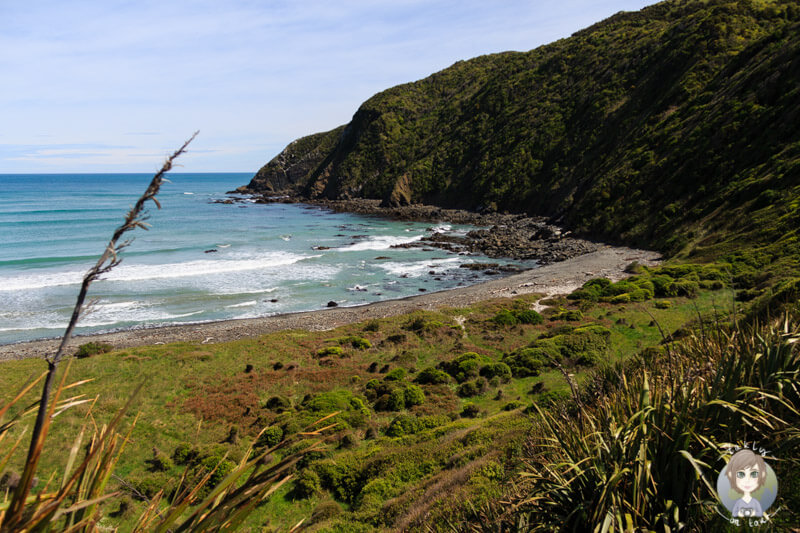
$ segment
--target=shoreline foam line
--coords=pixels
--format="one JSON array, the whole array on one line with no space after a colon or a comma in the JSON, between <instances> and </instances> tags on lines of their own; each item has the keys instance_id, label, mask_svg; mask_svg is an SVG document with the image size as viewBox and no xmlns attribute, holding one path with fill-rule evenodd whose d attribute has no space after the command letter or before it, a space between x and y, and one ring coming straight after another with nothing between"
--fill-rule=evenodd
<instances>
[{"instance_id":1,"label":"shoreline foam line","mask_svg":"<svg viewBox=\"0 0 800 533\"><path fill-rule=\"evenodd\" d=\"M444 307L461 307L482 301L531 293L539 293L547 296L569 293L593 277L604 277L615 280L629 276L623 271L633 260L645 265L656 265L660 256L657 252L607 246L596 251L561 262L554 263L502 278L464 287L349 307L339 307L256 318L236 319L188 325L167 326L144 329L126 330L102 334L79 336L72 339L68 349L75 350L79 345L91 340L110 343L117 349L148 345L177 342L191 342L202 343L210 337L212 342L224 342L292 329L325 330L374 318L382 318L404 314L419 310L432 310ZM0 361L43 356L53 352L60 340L54 339L0 345Z\"/></svg>"}]
</instances>

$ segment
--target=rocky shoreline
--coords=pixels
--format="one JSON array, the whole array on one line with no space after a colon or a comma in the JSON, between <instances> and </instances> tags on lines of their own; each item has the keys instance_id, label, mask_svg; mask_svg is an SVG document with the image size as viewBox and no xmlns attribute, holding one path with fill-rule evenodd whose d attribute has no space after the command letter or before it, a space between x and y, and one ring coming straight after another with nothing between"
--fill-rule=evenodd
<instances>
[{"instance_id":1,"label":"rocky shoreline","mask_svg":"<svg viewBox=\"0 0 800 533\"><path fill-rule=\"evenodd\" d=\"M328 330L349 323L407 313L420 309L462 306L489 299L535 292L547 296L569 293L591 278L600 276L615 280L626 277L625 267L634 261L647 265L657 264L660 256L655 252L607 245L577 238L542 217L494 213L481 213L423 205L383 207L378 200L357 199L343 200L315 200L293 196L274 197L231 191L228 198L214 202L228 204L253 203L303 203L333 210L400 220L474 225L485 228L471 231L462 237L434 231L423 240L398 246L434 247L457 253L481 253L489 257L537 261L540 267L521 272L513 266L490 263L480 263L464 267L506 276L474 285L395 300L389 300L356 307L340 307L330 302L326 309L256 318L129 330L75 337L70 341L70 350L90 340L110 343L117 348L177 342L214 343L240 339L288 329ZM0 361L42 356L53 352L58 343L57 338L0 346Z\"/></svg>"},{"instance_id":2,"label":"rocky shoreline","mask_svg":"<svg viewBox=\"0 0 800 533\"><path fill-rule=\"evenodd\" d=\"M334 200L311 199L295 196L248 195L247 197L235 196L225 200L216 200L222 203L235 203L254 200L258 203L303 203L324 207L333 211L376 216L388 219L442 223L468 224L487 228L470 231L464 237L435 232L428 238L398 247L432 247L458 253L479 253L494 258L507 258L519 260L535 260L542 265L558 262L598 250L602 244L575 237L570 232L552 224L544 217L530 217L518 214L482 213L418 204L396 207L384 207L379 200L362 199ZM242 194L237 191L232 191L228 194Z\"/></svg>"},{"instance_id":3,"label":"rocky shoreline","mask_svg":"<svg viewBox=\"0 0 800 533\"><path fill-rule=\"evenodd\" d=\"M635 261L644 265L655 265L659 260L659 253L620 247L601 246L598 250L557 263L469 286L394 300L388 300L355 307L340 306L312 311L256 318L118 331L109 333L74 337L67 348L73 352L81 344L91 341L106 342L119 349L137 346L182 342L201 344L224 342L290 329L327 330L347 324L408 313L418 310L433 310L442 308L467 306L480 301L538 292L543 297L571 292L593 277L604 277L617 280L628 276L624 267ZM44 356L53 353L59 342L58 338L0 346L0 361Z\"/></svg>"}]
</instances>

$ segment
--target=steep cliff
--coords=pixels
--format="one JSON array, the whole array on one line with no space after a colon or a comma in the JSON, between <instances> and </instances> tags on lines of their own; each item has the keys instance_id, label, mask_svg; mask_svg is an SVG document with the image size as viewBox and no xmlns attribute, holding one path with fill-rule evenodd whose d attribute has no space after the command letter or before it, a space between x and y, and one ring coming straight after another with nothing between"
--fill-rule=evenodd
<instances>
[{"instance_id":1,"label":"steep cliff","mask_svg":"<svg viewBox=\"0 0 800 533\"><path fill-rule=\"evenodd\" d=\"M389 89L367 100L343 129L298 140L261 170L246 189L253 192L285 190L311 198L375 197L393 205L416 202L472 209L494 209L548 216L580 233L668 251L718 255L747 243L770 243L782 238L795 247L795 228L800 226L800 25L800 8L795 1L666 1L634 13L621 13L565 39L528 52L489 55L462 62L422 80Z\"/></svg>"}]
</instances>

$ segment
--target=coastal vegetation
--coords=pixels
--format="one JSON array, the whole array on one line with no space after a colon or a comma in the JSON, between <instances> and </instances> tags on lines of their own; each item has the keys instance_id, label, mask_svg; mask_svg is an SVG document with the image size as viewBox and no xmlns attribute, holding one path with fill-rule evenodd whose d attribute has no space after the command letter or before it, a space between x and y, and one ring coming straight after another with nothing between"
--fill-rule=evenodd
<instances>
[{"instance_id":1,"label":"coastal vegetation","mask_svg":"<svg viewBox=\"0 0 800 533\"><path fill-rule=\"evenodd\" d=\"M800 205L800 48L800 9L790 1L665 1L635 13L622 13L563 40L527 53L498 54L461 62L426 79L382 92L365 103L347 126L298 140L260 171L246 190L308 198L377 197L390 206L424 201L443 206L545 215L581 235L656 248L668 258L657 268L630 263L624 281L593 277L571 294L548 298L532 294L354 323L326 331L291 330L218 344L187 342L122 349L87 342L59 373L52 402L31 400L43 362L36 359L3 362L0 386L0 522L3 528L161 530L242 528L248 530L368 531L733 530L720 511L715 482L732 446L755 442L768 451L781 488L770 522L776 529L800 526L800 387L800 321L797 230ZM34 439L35 463L25 454L26 428L38 406L52 423ZM34 485L30 495L20 488L20 474Z\"/></svg>"},{"instance_id":2,"label":"coastal vegetation","mask_svg":"<svg viewBox=\"0 0 800 533\"><path fill-rule=\"evenodd\" d=\"M658 309L663 297L623 303L595 302L563 298L548 301L535 323L498 323L496 316L522 314L538 297L534 295L365 322L322 332L290 331L223 344L177 344L117 350L71 361L69 375L85 398L98 398L89 415L99 421L114 415L144 381L134 406L121 417L121 424L134 426L109 483L124 495L109 501L102 524L116 524L124 530L133 528L145 508L157 498L170 502L180 491L179 486L217 467L206 486L212 488L252 453L262 453L321 418L333 415L324 425L336 423L325 446L301 456L294 478L252 510L252 521L286 531L304 518L310 527L345 531L463 521L477 512L488 512L525 466L533 428L542 429L537 407L575 417L572 384L585 404L614 369L641 368L645 356L658 361L665 349L662 335L680 337L683 325L694 320L709 325L730 315L734 294L729 288L700 289L694 297L670 296L670 309ZM41 472L63 471L62 442L72 442L86 421L87 411L76 407L60 414L49 435L51 451L42 455ZM42 364L31 359L4 363L4 382L21 383ZM642 277L683 279L667 267L643 271ZM304 447L301 443L271 452L274 463ZM581 312L579 320L565 317L565 311ZM21 465L19 451L10 464ZM707 269L699 266L683 276ZM607 283L594 280L587 287Z\"/></svg>"}]
</instances>

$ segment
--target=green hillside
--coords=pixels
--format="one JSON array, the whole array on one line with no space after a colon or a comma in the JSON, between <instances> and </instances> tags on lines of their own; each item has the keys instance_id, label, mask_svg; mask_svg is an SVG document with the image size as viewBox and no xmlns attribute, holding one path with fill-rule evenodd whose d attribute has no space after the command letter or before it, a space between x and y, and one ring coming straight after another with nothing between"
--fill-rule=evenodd
<instances>
[{"instance_id":1,"label":"green hillside","mask_svg":"<svg viewBox=\"0 0 800 533\"><path fill-rule=\"evenodd\" d=\"M362 105L346 127L298 140L258 172L247 188L253 192L286 191L313 198L377 197L389 204L419 202L472 209L494 209L548 216L585 235L656 248L673 254L692 251L705 257L723 255L742 245L781 242L773 254L797 253L796 229L800 224L800 27L800 7L795 1L713 1L667 1L633 13L620 13L569 38L525 53L503 53L462 61L425 79L380 92Z\"/></svg>"}]
</instances>

